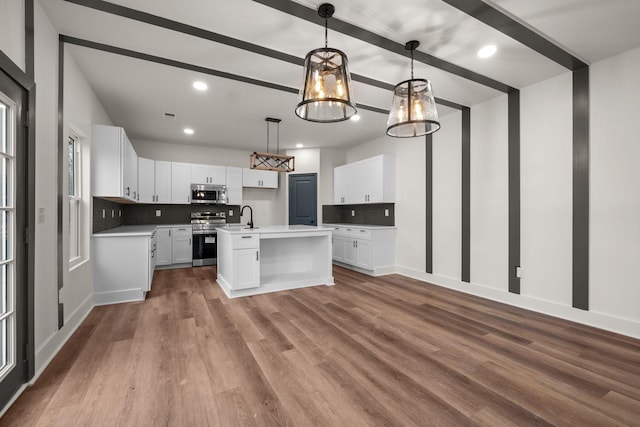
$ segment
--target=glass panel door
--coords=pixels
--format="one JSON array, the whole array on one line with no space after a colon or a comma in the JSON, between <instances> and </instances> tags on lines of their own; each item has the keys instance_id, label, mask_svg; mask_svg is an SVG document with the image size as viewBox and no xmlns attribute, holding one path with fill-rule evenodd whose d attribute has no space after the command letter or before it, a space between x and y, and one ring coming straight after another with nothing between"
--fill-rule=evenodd
<instances>
[{"instance_id":1,"label":"glass panel door","mask_svg":"<svg viewBox=\"0 0 640 427\"><path fill-rule=\"evenodd\" d=\"M16 292L15 269L16 236L15 217L15 167L16 103L0 92L0 277L1 281L0 286L0 381L4 379L15 366L17 357L16 346L16 329L15 296Z\"/></svg>"}]
</instances>

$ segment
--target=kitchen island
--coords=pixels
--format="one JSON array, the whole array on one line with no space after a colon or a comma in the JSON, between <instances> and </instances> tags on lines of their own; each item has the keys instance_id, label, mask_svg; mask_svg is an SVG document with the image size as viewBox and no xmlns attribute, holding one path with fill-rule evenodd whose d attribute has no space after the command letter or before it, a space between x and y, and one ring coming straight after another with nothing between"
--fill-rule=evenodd
<instances>
[{"instance_id":1,"label":"kitchen island","mask_svg":"<svg viewBox=\"0 0 640 427\"><path fill-rule=\"evenodd\" d=\"M300 225L252 228L241 226L226 226L218 228L218 270L217 281L227 296L232 298L318 285L333 285L332 266L332 228Z\"/></svg>"}]
</instances>

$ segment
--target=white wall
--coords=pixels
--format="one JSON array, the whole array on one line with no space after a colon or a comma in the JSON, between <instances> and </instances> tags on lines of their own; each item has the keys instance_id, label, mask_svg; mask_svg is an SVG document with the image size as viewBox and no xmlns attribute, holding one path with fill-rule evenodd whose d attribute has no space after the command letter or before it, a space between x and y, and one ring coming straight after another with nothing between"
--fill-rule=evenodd
<instances>
[{"instance_id":1,"label":"white wall","mask_svg":"<svg viewBox=\"0 0 640 427\"><path fill-rule=\"evenodd\" d=\"M132 144L137 154L142 157L157 160L232 166L248 168L250 164L250 151L242 150L234 150L192 145L141 140L132 140ZM258 226L279 225L285 223L286 203L286 174L279 172L279 189L243 188L243 205L250 205L253 210L254 224ZM249 218L243 218L241 222L247 222Z\"/></svg>"},{"instance_id":2,"label":"white wall","mask_svg":"<svg viewBox=\"0 0 640 427\"><path fill-rule=\"evenodd\" d=\"M640 260L640 141L638 134L640 87L640 48L593 64L590 70L591 111L590 196L590 310L624 319L635 320L640 337L640 281L638 271Z\"/></svg>"},{"instance_id":3,"label":"white wall","mask_svg":"<svg viewBox=\"0 0 640 427\"><path fill-rule=\"evenodd\" d=\"M0 2L0 50L12 60L21 70L25 71L25 27L24 0L4 0Z\"/></svg>"},{"instance_id":4,"label":"white wall","mask_svg":"<svg viewBox=\"0 0 640 427\"><path fill-rule=\"evenodd\" d=\"M461 280L462 226L462 132L461 128L462 112L457 112L441 118L441 129L436 132L433 137L433 265L433 274L440 276Z\"/></svg>"},{"instance_id":5,"label":"white wall","mask_svg":"<svg viewBox=\"0 0 640 427\"><path fill-rule=\"evenodd\" d=\"M88 260L70 272L65 269L63 273L63 287L60 292L60 299L64 306L64 327L59 331L57 327L57 221L57 166L58 126L57 112L58 106L58 35L38 2L34 2L35 12L35 77L37 89L36 118L36 206L44 208L45 221L36 225L35 258L35 338L36 376L40 372L83 319L93 306L92 267L90 252L91 207L90 202L90 171L88 167L90 155L90 127L93 122L110 123L110 119L83 77L70 54L65 51L64 100L64 138L68 135L69 126L74 125L88 137L83 143L83 185L82 192L85 199L83 206L84 254ZM68 237L68 219L67 204L64 202L63 235ZM65 239L63 254L65 266L68 262L68 239Z\"/></svg>"},{"instance_id":6,"label":"white wall","mask_svg":"<svg viewBox=\"0 0 640 427\"><path fill-rule=\"evenodd\" d=\"M521 282L521 294L569 306L572 304L572 98L572 72L559 76L521 90L521 264L523 271Z\"/></svg>"}]
</instances>

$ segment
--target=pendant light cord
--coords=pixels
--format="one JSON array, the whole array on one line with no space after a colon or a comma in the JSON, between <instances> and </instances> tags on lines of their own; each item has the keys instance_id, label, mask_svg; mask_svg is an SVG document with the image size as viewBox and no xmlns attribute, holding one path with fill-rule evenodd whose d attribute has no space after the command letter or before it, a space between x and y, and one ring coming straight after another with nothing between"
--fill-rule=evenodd
<instances>
[{"instance_id":1,"label":"pendant light cord","mask_svg":"<svg viewBox=\"0 0 640 427\"><path fill-rule=\"evenodd\" d=\"M267 126L267 148L266 152L269 153L269 121L266 122Z\"/></svg>"},{"instance_id":2,"label":"pendant light cord","mask_svg":"<svg viewBox=\"0 0 640 427\"><path fill-rule=\"evenodd\" d=\"M415 79L414 78L414 49L411 49L411 80Z\"/></svg>"}]
</instances>

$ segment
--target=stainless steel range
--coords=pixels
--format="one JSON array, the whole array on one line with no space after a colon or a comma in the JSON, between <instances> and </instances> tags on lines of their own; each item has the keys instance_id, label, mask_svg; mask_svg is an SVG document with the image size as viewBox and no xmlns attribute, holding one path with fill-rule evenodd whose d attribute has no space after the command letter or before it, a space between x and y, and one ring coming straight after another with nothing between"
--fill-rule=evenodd
<instances>
[{"instance_id":1,"label":"stainless steel range","mask_svg":"<svg viewBox=\"0 0 640 427\"><path fill-rule=\"evenodd\" d=\"M216 227L226 224L226 217L225 212L191 212L191 219L193 238L193 257L192 266L196 266L213 265L217 264L217 234Z\"/></svg>"}]
</instances>

